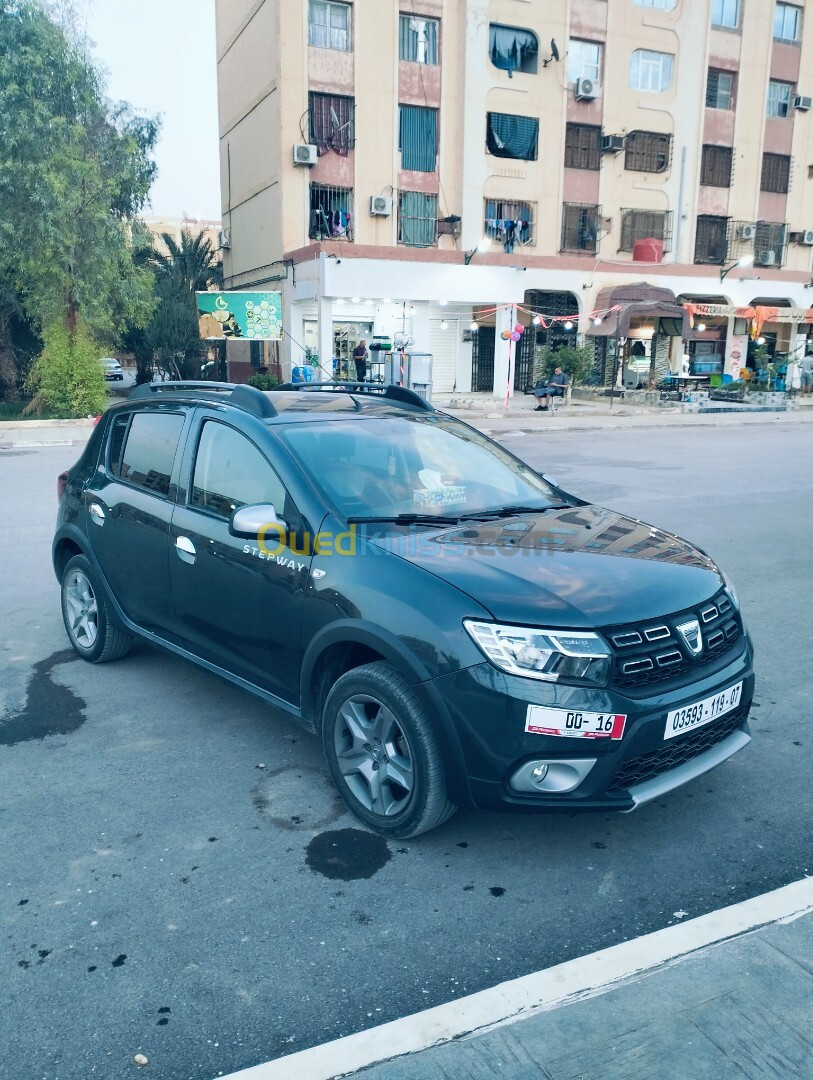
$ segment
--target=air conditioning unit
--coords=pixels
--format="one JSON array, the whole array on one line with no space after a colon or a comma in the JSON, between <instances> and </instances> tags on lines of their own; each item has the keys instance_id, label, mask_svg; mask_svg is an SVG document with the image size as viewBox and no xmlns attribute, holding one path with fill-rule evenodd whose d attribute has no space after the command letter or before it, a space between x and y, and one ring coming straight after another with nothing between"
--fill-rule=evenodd
<instances>
[{"instance_id":1,"label":"air conditioning unit","mask_svg":"<svg viewBox=\"0 0 813 1080\"><path fill-rule=\"evenodd\" d=\"M598 96L599 88L594 80L587 78L581 78L576 81L574 88L574 95L576 100L593 100Z\"/></svg>"},{"instance_id":2,"label":"air conditioning unit","mask_svg":"<svg viewBox=\"0 0 813 1080\"><path fill-rule=\"evenodd\" d=\"M310 144L294 144L292 152L292 158L294 166L313 166L317 164L318 157L316 145Z\"/></svg>"},{"instance_id":3,"label":"air conditioning unit","mask_svg":"<svg viewBox=\"0 0 813 1080\"><path fill-rule=\"evenodd\" d=\"M225 228L220 230L218 240L218 248L227 250L231 248L231 228Z\"/></svg>"},{"instance_id":4,"label":"air conditioning unit","mask_svg":"<svg viewBox=\"0 0 813 1080\"><path fill-rule=\"evenodd\" d=\"M626 137L621 135L604 135L601 139L601 151L617 153L625 149L626 141Z\"/></svg>"},{"instance_id":5,"label":"air conditioning unit","mask_svg":"<svg viewBox=\"0 0 813 1080\"><path fill-rule=\"evenodd\" d=\"M798 110L803 111L807 111L813 108L813 97L807 96L795 96L793 100L793 107Z\"/></svg>"},{"instance_id":6,"label":"air conditioning unit","mask_svg":"<svg viewBox=\"0 0 813 1080\"><path fill-rule=\"evenodd\" d=\"M370 201L370 216L390 216L392 212L392 198L388 196L372 195Z\"/></svg>"},{"instance_id":7,"label":"air conditioning unit","mask_svg":"<svg viewBox=\"0 0 813 1080\"><path fill-rule=\"evenodd\" d=\"M777 254L775 250L765 250L757 253L755 262L759 265L767 267L777 265Z\"/></svg>"},{"instance_id":8,"label":"air conditioning unit","mask_svg":"<svg viewBox=\"0 0 813 1080\"><path fill-rule=\"evenodd\" d=\"M807 229L800 233L800 237L799 242L803 245L809 246L813 246L813 229Z\"/></svg>"},{"instance_id":9,"label":"air conditioning unit","mask_svg":"<svg viewBox=\"0 0 813 1080\"><path fill-rule=\"evenodd\" d=\"M744 223L739 226L737 232L737 239L745 241L751 241L755 239L756 235L756 224Z\"/></svg>"}]
</instances>

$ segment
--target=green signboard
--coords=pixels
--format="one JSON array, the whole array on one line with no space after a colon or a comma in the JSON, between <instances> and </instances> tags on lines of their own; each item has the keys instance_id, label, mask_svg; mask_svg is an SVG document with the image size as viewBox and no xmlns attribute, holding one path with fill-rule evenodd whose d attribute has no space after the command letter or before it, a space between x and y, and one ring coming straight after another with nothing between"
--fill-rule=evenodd
<instances>
[{"instance_id":1,"label":"green signboard","mask_svg":"<svg viewBox=\"0 0 813 1080\"><path fill-rule=\"evenodd\" d=\"M277 292L254 292L224 291L220 292L197 292L196 296L201 337L206 338L226 338L252 340L280 340L282 330L282 313L281 294Z\"/></svg>"}]
</instances>

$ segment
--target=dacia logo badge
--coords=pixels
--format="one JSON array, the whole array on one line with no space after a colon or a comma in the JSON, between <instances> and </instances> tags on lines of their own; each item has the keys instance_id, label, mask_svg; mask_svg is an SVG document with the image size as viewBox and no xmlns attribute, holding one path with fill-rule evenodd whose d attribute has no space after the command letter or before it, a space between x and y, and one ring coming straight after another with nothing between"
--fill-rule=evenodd
<instances>
[{"instance_id":1,"label":"dacia logo badge","mask_svg":"<svg viewBox=\"0 0 813 1080\"><path fill-rule=\"evenodd\" d=\"M693 656L697 656L702 652L703 644L699 621L695 618L677 626L677 630L682 636L690 652Z\"/></svg>"}]
</instances>

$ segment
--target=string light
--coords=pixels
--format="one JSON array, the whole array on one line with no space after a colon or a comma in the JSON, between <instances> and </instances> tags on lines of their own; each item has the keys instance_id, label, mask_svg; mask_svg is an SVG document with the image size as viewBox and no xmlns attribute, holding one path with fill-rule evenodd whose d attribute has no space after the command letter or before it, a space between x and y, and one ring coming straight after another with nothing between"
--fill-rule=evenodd
<instances>
[{"instance_id":1,"label":"string light","mask_svg":"<svg viewBox=\"0 0 813 1080\"><path fill-rule=\"evenodd\" d=\"M470 328L472 332L474 332L478 331L479 327L479 325L476 321L472 321L471 325L470 323Z\"/></svg>"}]
</instances>

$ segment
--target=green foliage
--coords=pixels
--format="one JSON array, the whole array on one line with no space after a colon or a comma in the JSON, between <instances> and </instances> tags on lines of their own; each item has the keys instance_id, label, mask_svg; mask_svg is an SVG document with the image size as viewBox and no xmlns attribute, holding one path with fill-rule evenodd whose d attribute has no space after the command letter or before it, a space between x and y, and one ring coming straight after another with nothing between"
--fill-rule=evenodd
<instances>
[{"instance_id":1,"label":"green foliage","mask_svg":"<svg viewBox=\"0 0 813 1080\"><path fill-rule=\"evenodd\" d=\"M200 335L194 294L187 290L179 291L176 282L168 275L158 279L156 286L157 305L145 334L145 344L152 352L156 365L167 377L184 379L199 378L206 347Z\"/></svg>"},{"instance_id":2,"label":"green foliage","mask_svg":"<svg viewBox=\"0 0 813 1080\"><path fill-rule=\"evenodd\" d=\"M263 391L271 390L280 384L279 378L275 375L271 373L259 373L252 376L247 380L249 384Z\"/></svg>"},{"instance_id":3,"label":"green foliage","mask_svg":"<svg viewBox=\"0 0 813 1080\"><path fill-rule=\"evenodd\" d=\"M62 323L55 323L45 329L45 347L32 366L28 379L28 389L36 393L26 412L39 412L47 408L55 415L66 418L81 417L99 413L105 406L107 393L102 366L99 362L100 354L99 348L85 328L80 325L71 334Z\"/></svg>"},{"instance_id":4,"label":"green foliage","mask_svg":"<svg viewBox=\"0 0 813 1080\"><path fill-rule=\"evenodd\" d=\"M222 266L210 240L201 233L194 234L188 229L182 229L180 245L170 233L163 233L161 239L165 250L155 250L152 261L159 275L169 277L175 284L178 291L206 291L211 285L221 289L223 284Z\"/></svg>"},{"instance_id":5,"label":"green foliage","mask_svg":"<svg viewBox=\"0 0 813 1080\"><path fill-rule=\"evenodd\" d=\"M69 25L65 30L50 17L46 6L31 0L0 0L0 294L14 294L27 317L41 327L64 321L71 331L79 318L96 336L117 334L126 321L143 326L150 313L151 275L148 267L135 264L130 241L133 220L145 204L155 171L151 155L158 133L156 120L136 116L126 104L111 105L104 96L103 80L88 59L86 45ZM0 355L9 348L7 324L0 317ZM2 389L7 391L9 382L5 376Z\"/></svg>"},{"instance_id":6,"label":"green foliage","mask_svg":"<svg viewBox=\"0 0 813 1080\"><path fill-rule=\"evenodd\" d=\"M594 369L594 356L592 347L562 345L556 349L546 346L537 351L534 364L534 382L550 379L554 373L555 367L559 366L567 375L572 386L588 381Z\"/></svg>"}]
</instances>

